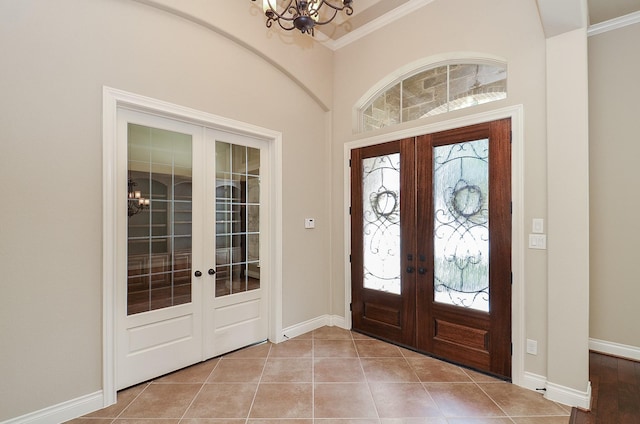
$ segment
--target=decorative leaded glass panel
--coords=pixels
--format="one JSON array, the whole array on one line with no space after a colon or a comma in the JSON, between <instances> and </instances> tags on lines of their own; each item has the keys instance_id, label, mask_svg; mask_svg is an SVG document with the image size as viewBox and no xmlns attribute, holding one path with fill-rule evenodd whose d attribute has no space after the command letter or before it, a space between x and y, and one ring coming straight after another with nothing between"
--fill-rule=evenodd
<instances>
[{"instance_id":1,"label":"decorative leaded glass panel","mask_svg":"<svg viewBox=\"0 0 640 424\"><path fill-rule=\"evenodd\" d=\"M400 251L400 153L363 159L362 163L363 171L363 242L364 288L382 291L397 294L401 294L400 263L401 258Z\"/></svg>"},{"instance_id":2,"label":"decorative leaded glass panel","mask_svg":"<svg viewBox=\"0 0 640 424\"><path fill-rule=\"evenodd\" d=\"M434 147L433 172L434 207L434 297L436 302L449 304L488 312L489 308L489 166L489 144L488 139Z\"/></svg>"}]
</instances>

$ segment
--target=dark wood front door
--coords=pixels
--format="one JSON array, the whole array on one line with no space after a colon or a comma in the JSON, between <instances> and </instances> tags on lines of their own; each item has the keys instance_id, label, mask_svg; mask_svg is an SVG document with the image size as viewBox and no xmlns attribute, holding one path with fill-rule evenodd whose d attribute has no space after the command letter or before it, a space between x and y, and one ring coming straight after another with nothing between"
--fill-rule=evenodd
<instances>
[{"instance_id":1,"label":"dark wood front door","mask_svg":"<svg viewBox=\"0 0 640 424\"><path fill-rule=\"evenodd\" d=\"M353 329L458 363L506 378L511 377L511 211L510 120L506 119L353 150L351 160L352 218L352 321Z\"/></svg>"}]
</instances>

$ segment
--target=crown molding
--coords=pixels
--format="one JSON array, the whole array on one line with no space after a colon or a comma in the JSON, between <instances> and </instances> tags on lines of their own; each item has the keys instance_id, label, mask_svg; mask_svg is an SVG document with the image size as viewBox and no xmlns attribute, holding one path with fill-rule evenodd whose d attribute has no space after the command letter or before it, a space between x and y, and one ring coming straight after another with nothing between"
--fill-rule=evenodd
<instances>
[{"instance_id":1,"label":"crown molding","mask_svg":"<svg viewBox=\"0 0 640 424\"><path fill-rule=\"evenodd\" d=\"M631 25L635 24L640 23L640 10L620 17L589 26L587 32L587 36L592 36L600 34L625 27Z\"/></svg>"},{"instance_id":2,"label":"crown molding","mask_svg":"<svg viewBox=\"0 0 640 424\"><path fill-rule=\"evenodd\" d=\"M327 39L324 40L320 39L323 45L334 51L346 46L356 41L413 12L434 1L435 0L410 0L404 4L362 26L335 40Z\"/></svg>"}]
</instances>

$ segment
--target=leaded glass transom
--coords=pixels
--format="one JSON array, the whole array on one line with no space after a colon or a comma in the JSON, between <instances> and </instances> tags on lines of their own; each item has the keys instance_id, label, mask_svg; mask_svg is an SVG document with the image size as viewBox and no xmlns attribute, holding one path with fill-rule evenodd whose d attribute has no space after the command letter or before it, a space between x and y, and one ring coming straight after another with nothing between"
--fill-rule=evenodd
<instances>
[{"instance_id":1,"label":"leaded glass transom","mask_svg":"<svg viewBox=\"0 0 640 424\"><path fill-rule=\"evenodd\" d=\"M433 66L419 72L405 75L371 100L360 110L362 130L369 131L397 124L503 99L507 98L507 69L505 64L471 63L466 62Z\"/></svg>"}]
</instances>

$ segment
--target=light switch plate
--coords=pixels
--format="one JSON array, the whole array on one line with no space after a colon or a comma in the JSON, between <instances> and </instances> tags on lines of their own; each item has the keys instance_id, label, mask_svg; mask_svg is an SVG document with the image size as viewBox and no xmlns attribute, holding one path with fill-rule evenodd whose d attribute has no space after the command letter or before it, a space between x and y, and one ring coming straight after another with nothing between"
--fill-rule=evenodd
<instances>
[{"instance_id":1,"label":"light switch plate","mask_svg":"<svg viewBox=\"0 0 640 424\"><path fill-rule=\"evenodd\" d=\"M529 234L529 248L534 249L540 249L545 250L546 248L546 235L542 234Z\"/></svg>"}]
</instances>

